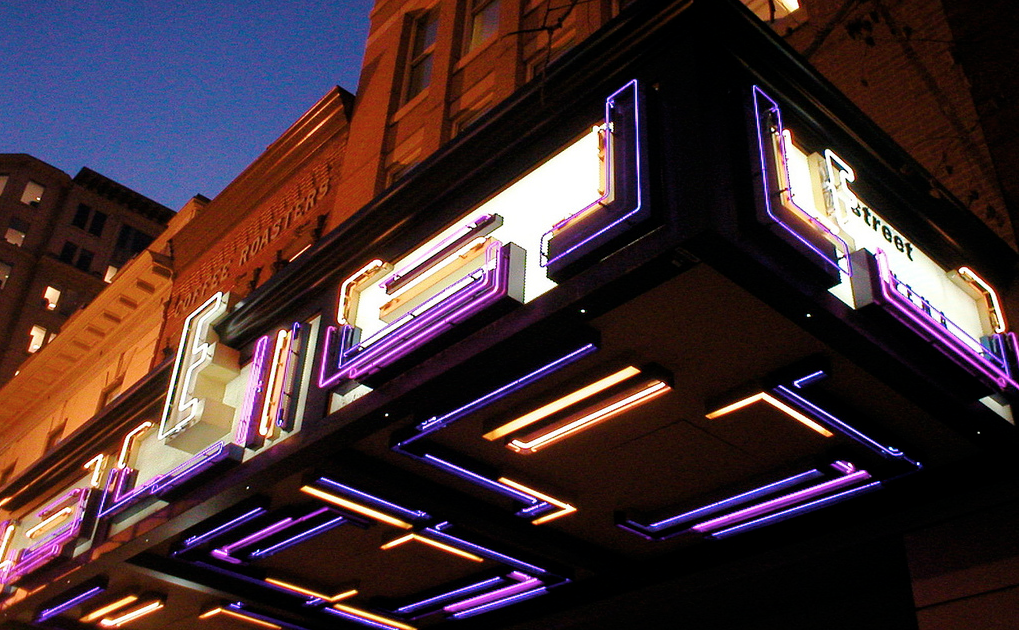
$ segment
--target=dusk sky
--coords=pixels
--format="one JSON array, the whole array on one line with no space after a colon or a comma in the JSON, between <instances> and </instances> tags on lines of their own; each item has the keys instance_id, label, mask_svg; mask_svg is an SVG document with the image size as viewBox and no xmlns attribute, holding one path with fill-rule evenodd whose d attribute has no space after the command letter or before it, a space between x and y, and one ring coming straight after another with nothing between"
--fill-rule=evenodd
<instances>
[{"instance_id":1,"label":"dusk sky","mask_svg":"<svg viewBox=\"0 0 1019 630\"><path fill-rule=\"evenodd\" d=\"M355 93L373 0L222 1L120 0L6 0L0 4L0 59L0 153L28 153L74 176L85 165L177 211L195 193L213 198L301 115L336 84Z\"/></svg>"}]
</instances>

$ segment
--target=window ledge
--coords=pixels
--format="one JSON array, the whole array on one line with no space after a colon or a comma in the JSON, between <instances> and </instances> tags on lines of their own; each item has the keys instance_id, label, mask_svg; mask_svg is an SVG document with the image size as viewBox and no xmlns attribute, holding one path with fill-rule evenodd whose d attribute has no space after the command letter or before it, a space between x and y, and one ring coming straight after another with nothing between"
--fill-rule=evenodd
<instances>
[{"instance_id":1,"label":"window ledge","mask_svg":"<svg viewBox=\"0 0 1019 630\"><path fill-rule=\"evenodd\" d=\"M389 123L395 123L413 109L421 102L425 100L430 90L430 86L423 88L419 93L402 105L397 110L389 119Z\"/></svg>"},{"instance_id":2,"label":"window ledge","mask_svg":"<svg viewBox=\"0 0 1019 630\"><path fill-rule=\"evenodd\" d=\"M486 40L471 50L457 61L454 67L454 71L458 71L462 69L482 53L493 45L499 38L498 32L491 36Z\"/></svg>"}]
</instances>

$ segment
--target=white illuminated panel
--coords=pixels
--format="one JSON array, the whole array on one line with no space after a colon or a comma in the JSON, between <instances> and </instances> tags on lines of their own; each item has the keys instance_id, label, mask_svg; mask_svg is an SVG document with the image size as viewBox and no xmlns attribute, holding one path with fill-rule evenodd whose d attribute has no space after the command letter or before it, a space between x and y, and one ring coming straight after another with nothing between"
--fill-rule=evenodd
<instances>
[{"instance_id":1,"label":"white illuminated panel","mask_svg":"<svg viewBox=\"0 0 1019 630\"><path fill-rule=\"evenodd\" d=\"M879 249L885 253L890 267L897 277L941 311L972 338L977 340L995 332L989 317L986 302L964 280L953 273L949 273L925 254L920 248L856 195L851 187L857 176L851 165L831 150L809 154L796 145L795 137L789 137L787 132L785 146L790 185L795 203L823 223L836 235L848 244L850 252L865 249L875 254ZM831 289L832 293L851 306L856 307L848 279L843 275L843 281Z\"/></svg>"},{"instance_id":2,"label":"white illuminated panel","mask_svg":"<svg viewBox=\"0 0 1019 630\"><path fill-rule=\"evenodd\" d=\"M603 166L600 158L598 132L592 130L502 191L453 223L446 229L391 265L379 264L369 270L375 272L370 281L362 282L356 292L356 307L350 310L353 320L349 323L360 328L362 340L368 338L404 312L423 302L485 263L483 252L465 252L465 262L449 274L436 273L390 295L380 283L394 270L402 269L454 235L480 216L498 214L503 220L502 225L486 235L502 243L515 243L526 251L524 286L524 303L529 302L556 286L540 265L541 238L550 226L599 199ZM387 307L394 299L420 289L422 283L429 283L426 291L421 291L395 312Z\"/></svg>"},{"instance_id":3,"label":"white illuminated panel","mask_svg":"<svg viewBox=\"0 0 1019 630\"><path fill-rule=\"evenodd\" d=\"M235 409L222 403L226 384L238 374L238 352L216 342L218 338L212 325L227 312L228 296L221 292L215 294L186 318L159 427L158 438L189 452L196 452L230 431Z\"/></svg>"}]
</instances>

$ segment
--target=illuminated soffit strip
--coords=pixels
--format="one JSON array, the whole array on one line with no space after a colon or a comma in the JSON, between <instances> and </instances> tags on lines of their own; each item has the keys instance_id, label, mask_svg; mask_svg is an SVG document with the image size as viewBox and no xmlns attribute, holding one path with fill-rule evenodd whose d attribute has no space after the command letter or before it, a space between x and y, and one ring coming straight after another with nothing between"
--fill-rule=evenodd
<instances>
[{"instance_id":1,"label":"illuminated soffit strip","mask_svg":"<svg viewBox=\"0 0 1019 630\"><path fill-rule=\"evenodd\" d=\"M640 374L640 369L630 366L599 380L509 422L483 435L486 440L494 441L541 420L599 393L630 378Z\"/></svg>"},{"instance_id":2,"label":"illuminated soffit strip","mask_svg":"<svg viewBox=\"0 0 1019 630\"><path fill-rule=\"evenodd\" d=\"M379 548L386 550L396 547L412 540L420 542L445 552L451 554L476 562L483 562L484 559L474 554L467 552L418 534L411 533L384 544Z\"/></svg>"},{"instance_id":3,"label":"illuminated soffit strip","mask_svg":"<svg viewBox=\"0 0 1019 630\"><path fill-rule=\"evenodd\" d=\"M530 454L598 424L654 399L671 391L670 386L662 381L654 380L645 384L636 392L628 393L622 397L612 397L595 408L582 411L580 417L573 416L522 438L510 441L506 447L522 454Z\"/></svg>"},{"instance_id":4,"label":"illuminated soffit strip","mask_svg":"<svg viewBox=\"0 0 1019 630\"><path fill-rule=\"evenodd\" d=\"M275 630L282 630L282 626L259 619L249 616L237 611L221 607L217 607L199 615L198 619L208 619L221 614L243 621L265 628L269 628Z\"/></svg>"},{"instance_id":5,"label":"illuminated soffit strip","mask_svg":"<svg viewBox=\"0 0 1019 630\"><path fill-rule=\"evenodd\" d=\"M559 510L532 520L532 524L539 525L554 520L572 513L576 512L577 508L567 503L558 500L548 495L544 494L524 485L504 477L499 477L498 482L530 495L541 501L543 501L559 508Z\"/></svg>"},{"instance_id":6,"label":"illuminated soffit strip","mask_svg":"<svg viewBox=\"0 0 1019 630\"><path fill-rule=\"evenodd\" d=\"M360 619L376 623L397 630L416 630L413 626L359 609L341 604L334 604L331 609L325 610L335 610Z\"/></svg>"},{"instance_id":7,"label":"illuminated soffit strip","mask_svg":"<svg viewBox=\"0 0 1019 630\"><path fill-rule=\"evenodd\" d=\"M105 617L98 622L100 626L106 628L120 627L135 620L148 615L164 607L165 603L162 599L156 599L145 603L116 617Z\"/></svg>"},{"instance_id":8,"label":"illuminated soffit strip","mask_svg":"<svg viewBox=\"0 0 1019 630\"><path fill-rule=\"evenodd\" d=\"M131 594L86 614L79 620L85 623L90 623L104 617L109 614L127 606L138 600L138 596Z\"/></svg>"},{"instance_id":9,"label":"illuminated soffit strip","mask_svg":"<svg viewBox=\"0 0 1019 630\"><path fill-rule=\"evenodd\" d=\"M305 493L337 506L363 515L378 521L385 523L404 529L411 529L413 526L411 524L374 509L353 502L333 494L321 490L312 486L305 485L300 490Z\"/></svg>"},{"instance_id":10,"label":"illuminated soffit strip","mask_svg":"<svg viewBox=\"0 0 1019 630\"><path fill-rule=\"evenodd\" d=\"M330 603L334 603L344 599L347 599L359 593L357 589L348 589L331 596L320 593L280 580L272 578L265 578L265 582L279 587L286 590Z\"/></svg>"},{"instance_id":11,"label":"illuminated soffit strip","mask_svg":"<svg viewBox=\"0 0 1019 630\"><path fill-rule=\"evenodd\" d=\"M715 419L744 408L758 402L764 402L768 404L821 435L825 437L833 437L833 433L812 419L767 392L760 392L706 414L706 419Z\"/></svg>"},{"instance_id":12,"label":"illuminated soffit strip","mask_svg":"<svg viewBox=\"0 0 1019 630\"><path fill-rule=\"evenodd\" d=\"M102 585L96 585L76 594L65 600L40 611L35 618L36 622L43 622L72 608L106 591L105 580Z\"/></svg>"}]
</instances>

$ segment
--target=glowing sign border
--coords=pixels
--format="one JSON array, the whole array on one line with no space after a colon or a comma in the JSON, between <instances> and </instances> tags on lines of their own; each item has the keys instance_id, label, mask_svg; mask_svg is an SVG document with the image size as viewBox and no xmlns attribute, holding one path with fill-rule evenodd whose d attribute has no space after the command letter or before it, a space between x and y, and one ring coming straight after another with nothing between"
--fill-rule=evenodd
<instances>
[{"instance_id":1,"label":"glowing sign border","mask_svg":"<svg viewBox=\"0 0 1019 630\"><path fill-rule=\"evenodd\" d=\"M876 255L864 250L859 250L853 254L858 260L857 267L867 270L853 281L853 294L863 296L858 307L876 304L923 338L930 340L947 356L996 390L1019 395L1019 384L1012 373L1008 357L1017 355L1018 344L1015 333L1001 333L989 336L993 344L999 346L997 351L969 337L971 343L966 343L957 335L948 330L948 324L957 327L942 313L930 305L925 299L899 280L890 269L884 252L879 250ZM922 308L900 292L900 286L925 304ZM934 310L941 316L936 320L933 315Z\"/></svg>"},{"instance_id":2,"label":"glowing sign border","mask_svg":"<svg viewBox=\"0 0 1019 630\"><path fill-rule=\"evenodd\" d=\"M763 190L763 205L768 218L797 241L814 253L827 265L839 272L852 276L853 271L848 244L819 221L793 202L788 187L788 168L784 145L784 129L781 112L777 102L766 94L760 87L753 85L752 96L759 163L761 171L760 180ZM790 210L798 215L833 246L836 252L843 253L833 260L808 239L774 212L771 198L776 194L781 196L783 205L790 206ZM766 133L770 135L777 134L779 138L775 168L771 168L766 147L767 142ZM775 132L766 131L763 117L771 114L775 119ZM771 177L774 177L781 189L771 192ZM762 108L761 100L768 102L769 107ZM784 181L786 188L781 188Z\"/></svg>"},{"instance_id":3,"label":"glowing sign border","mask_svg":"<svg viewBox=\"0 0 1019 630\"><path fill-rule=\"evenodd\" d=\"M318 382L320 388L327 388L347 380L356 380L377 372L507 297L520 301L519 279L522 278L523 250L513 243L503 244L496 241L487 249L485 266L462 279L421 306L388 325L363 342L356 341L357 329L349 324L328 327L326 331Z\"/></svg>"},{"instance_id":4,"label":"glowing sign border","mask_svg":"<svg viewBox=\"0 0 1019 630\"><path fill-rule=\"evenodd\" d=\"M604 129L608 139L605 145L605 175L606 189L602 196L589 205L557 223L542 236L540 266L548 268L551 273L555 273L557 268L569 263L571 255L580 253L594 241L620 225L630 221L645 209L646 182L642 166L645 157L641 138L644 132L640 113L643 105L638 80L633 79L608 96L605 101L605 120ZM551 243L557 234L566 232L580 224L586 216L599 209L615 209L616 205L632 204L632 208L623 211L619 217L594 231L555 255L550 254ZM626 164L624 169L616 169L613 145L618 134L614 127L618 121L614 120L617 99L631 95L633 100L633 129L632 148L633 164ZM628 177L632 172L634 193L632 199L615 196L619 185L617 178Z\"/></svg>"},{"instance_id":5,"label":"glowing sign border","mask_svg":"<svg viewBox=\"0 0 1019 630\"><path fill-rule=\"evenodd\" d=\"M716 538L724 538L791 518L879 488L887 479L871 481L873 474L839 459L830 465L841 476L804 488L800 486L824 476L819 469L811 469L651 523L640 522L622 513L616 515L617 526L648 540L659 541L689 532ZM763 392L778 400L791 411L804 416L820 428L842 435L883 458L904 465L907 474L921 469L922 465L904 454L901 450L878 442L811 401L798 391L827 377L825 370L818 370L774 386ZM710 418L717 418L737 405L729 405L706 415ZM726 515L701 521L700 519L724 511ZM795 488L800 488L789 494L773 495ZM754 395L743 398L740 402L758 398ZM755 501L751 506L727 511ZM795 415L783 410L788 415L801 422Z\"/></svg>"},{"instance_id":6,"label":"glowing sign border","mask_svg":"<svg viewBox=\"0 0 1019 630\"><path fill-rule=\"evenodd\" d=\"M190 395L193 380L197 372L212 360L215 343L206 342L207 330L215 320L226 313L228 306L228 294L218 291L185 319L182 333L159 426L158 439L163 440L179 433L196 420L201 413L202 400ZM195 355L192 362L185 368L185 358L188 354ZM186 412L183 418L177 416Z\"/></svg>"}]
</instances>

